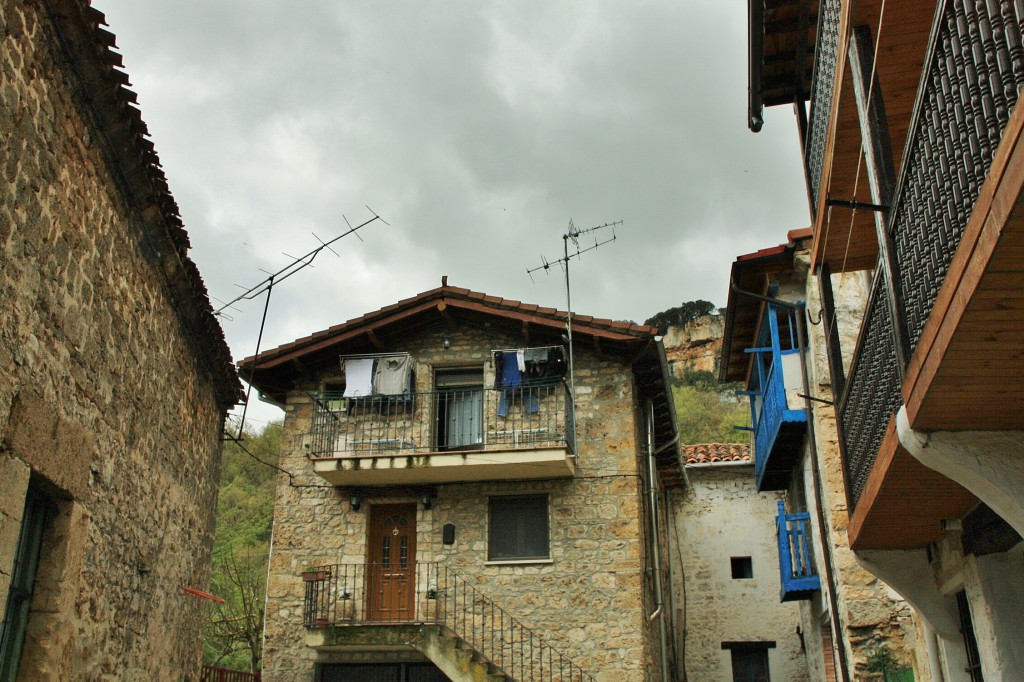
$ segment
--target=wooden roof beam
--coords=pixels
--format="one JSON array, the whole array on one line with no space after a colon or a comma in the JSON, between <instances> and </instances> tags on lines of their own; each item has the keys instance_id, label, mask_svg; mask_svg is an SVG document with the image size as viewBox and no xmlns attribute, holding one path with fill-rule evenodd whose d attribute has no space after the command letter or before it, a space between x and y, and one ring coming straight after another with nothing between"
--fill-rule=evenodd
<instances>
[{"instance_id":1,"label":"wooden roof beam","mask_svg":"<svg viewBox=\"0 0 1024 682\"><path fill-rule=\"evenodd\" d=\"M379 351L386 351L386 346L380 338L373 329L368 329L366 332L367 337L375 348Z\"/></svg>"},{"instance_id":2,"label":"wooden roof beam","mask_svg":"<svg viewBox=\"0 0 1024 682\"><path fill-rule=\"evenodd\" d=\"M530 325L529 320L522 320L522 334L526 345L528 346L531 344Z\"/></svg>"},{"instance_id":3,"label":"wooden roof beam","mask_svg":"<svg viewBox=\"0 0 1024 682\"><path fill-rule=\"evenodd\" d=\"M453 333L459 331L460 325L446 302L442 301L437 304L436 308L448 327L449 331Z\"/></svg>"}]
</instances>

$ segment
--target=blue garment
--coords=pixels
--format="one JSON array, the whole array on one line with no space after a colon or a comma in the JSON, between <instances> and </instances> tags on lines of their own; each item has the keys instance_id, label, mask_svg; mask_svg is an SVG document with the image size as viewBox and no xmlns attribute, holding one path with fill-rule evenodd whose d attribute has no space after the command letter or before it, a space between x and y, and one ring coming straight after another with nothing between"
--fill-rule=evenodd
<instances>
[{"instance_id":1,"label":"blue garment","mask_svg":"<svg viewBox=\"0 0 1024 682\"><path fill-rule=\"evenodd\" d=\"M499 417L506 417L508 409L514 398L518 395L523 402L526 412L530 414L537 414L540 410L535 389L521 388L523 381L522 373L519 368L518 355L517 351L502 351L502 368L500 380L500 385L504 388L499 397L499 403L497 413Z\"/></svg>"}]
</instances>

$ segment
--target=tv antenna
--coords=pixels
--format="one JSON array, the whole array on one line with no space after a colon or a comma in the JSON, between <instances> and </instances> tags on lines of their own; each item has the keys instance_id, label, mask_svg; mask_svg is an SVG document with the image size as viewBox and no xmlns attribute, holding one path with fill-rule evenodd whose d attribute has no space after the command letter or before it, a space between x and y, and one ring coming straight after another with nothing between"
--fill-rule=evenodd
<instances>
[{"instance_id":1,"label":"tv antenna","mask_svg":"<svg viewBox=\"0 0 1024 682\"><path fill-rule=\"evenodd\" d=\"M288 265L273 273L260 269L267 273L267 277L215 310L214 314L227 320L234 319L223 311L230 309L240 311L234 304L244 301L252 300L266 292L266 297L254 357L258 356L266 323L270 299L274 287L298 272L312 265L317 256L325 249L330 251L340 258L339 254L330 247L343 238L353 234L362 241L359 230L378 220L387 225L391 226L371 209L366 206L372 217L354 227L343 214L342 216L349 229L325 242L315 233L311 233L320 245L304 255L297 257L284 253L291 261ZM241 441L252 387L256 364L254 361L247 384L245 403L236 436L227 435L228 440Z\"/></svg>"},{"instance_id":2,"label":"tv antenna","mask_svg":"<svg viewBox=\"0 0 1024 682\"><path fill-rule=\"evenodd\" d=\"M563 236L563 256L554 261L550 261L542 255L542 265L526 270L533 282L533 273L543 270L546 274L550 274L550 269L553 263L557 263L561 265L564 275L564 282L566 301L566 326L569 355L570 393L575 404L574 362L573 351L572 322L569 263L574 258L579 258L584 253L595 250L600 247L616 240L615 228L623 224L622 220L611 222L588 228L578 228L571 219L567 231ZM579 238L592 236L594 240L593 244L581 246ZM611 235L607 237L607 232L600 232L610 228Z\"/></svg>"}]
</instances>

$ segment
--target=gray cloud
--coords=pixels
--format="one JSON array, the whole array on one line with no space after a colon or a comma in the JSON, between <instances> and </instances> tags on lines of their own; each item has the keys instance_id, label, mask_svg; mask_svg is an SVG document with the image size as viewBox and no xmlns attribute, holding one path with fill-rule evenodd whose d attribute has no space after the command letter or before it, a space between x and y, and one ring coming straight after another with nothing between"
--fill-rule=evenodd
<instances>
[{"instance_id":1,"label":"gray cloud","mask_svg":"<svg viewBox=\"0 0 1024 682\"><path fill-rule=\"evenodd\" d=\"M299 255L344 229L343 213L354 223L368 218L366 203L392 224L368 227L361 242L351 237L275 292L264 347L280 344L438 285L444 273L453 284L544 305L565 306L560 274L531 281L524 271L561 254L563 234L570 218L580 227L623 219L616 242L587 255L572 267L574 309L582 313L638 321L687 299L703 298L724 304L729 266L737 255L778 243L808 221L793 114L787 109L769 110L762 134L746 131L746 18L742 6L714 1L570 2L248 2L217 0L156 3L96 0L97 9L107 13L193 242L193 255L213 295L224 300L289 261L281 252ZM253 301L224 326L236 358L252 354L262 305Z\"/></svg>"}]
</instances>

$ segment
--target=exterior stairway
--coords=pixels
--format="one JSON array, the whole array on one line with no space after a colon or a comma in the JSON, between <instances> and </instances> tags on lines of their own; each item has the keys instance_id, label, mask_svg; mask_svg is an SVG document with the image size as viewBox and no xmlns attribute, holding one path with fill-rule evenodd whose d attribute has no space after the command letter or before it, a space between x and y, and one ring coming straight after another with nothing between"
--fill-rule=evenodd
<instances>
[{"instance_id":1,"label":"exterior stairway","mask_svg":"<svg viewBox=\"0 0 1024 682\"><path fill-rule=\"evenodd\" d=\"M380 595L381 586L375 582L373 565L335 565L316 567L314 580L307 580L304 619L307 645L320 650L377 651L412 649L423 654L454 682L594 682L594 678L443 564L423 563L411 568L402 594L385 594L382 599L389 604L402 604L403 608L385 612L370 607L366 594Z\"/></svg>"}]
</instances>

